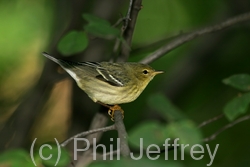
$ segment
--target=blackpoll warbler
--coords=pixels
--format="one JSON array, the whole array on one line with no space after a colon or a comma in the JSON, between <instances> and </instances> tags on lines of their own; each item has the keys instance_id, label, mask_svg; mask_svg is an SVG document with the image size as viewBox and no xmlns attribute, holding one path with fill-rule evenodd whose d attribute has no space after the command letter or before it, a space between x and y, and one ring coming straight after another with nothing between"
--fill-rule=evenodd
<instances>
[{"instance_id":1,"label":"blackpoll warbler","mask_svg":"<svg viewBox=\"0 0 250 167\"><path fill-rule=\"evenodd\" d=\"M115 110L120 110L123 114L123 110L117 104L127 103L135 100L142 92L151 80L158 74L163 73L163 71L156 71L151 67L149 65L132 62L110 63L112 62L74 62L58 59L55 58L44 52L43 55L48 58L60 65L76 82L81 89L86 92L89 97L95 102L97 102L109 108L109 114L113 120ZM109 106L113 104L115 106Z\"/></svg>"}]
</instances>

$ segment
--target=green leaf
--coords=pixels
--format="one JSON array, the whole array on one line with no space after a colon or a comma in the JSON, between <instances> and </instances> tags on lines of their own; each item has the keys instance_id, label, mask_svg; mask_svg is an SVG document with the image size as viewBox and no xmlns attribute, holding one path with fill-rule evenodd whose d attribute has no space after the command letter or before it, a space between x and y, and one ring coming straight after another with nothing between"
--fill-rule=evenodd
<instances>
[{"instance_id":1,"label":"green leaf","mask_svg":"<svg viewBox=\"0 0 250 167\"><path fill-rule=\"evenodd\" d=\"M35 157L37 157L42 164L43 164L47 167L50 167L55 166L56 162L57 163L56 167L62 167L67 166L70 162L69 154L68 153L64 148L60 147L60 151L61 151L59 159L58 163L57 160L57 159L59 155L58 152L58 146L52 143L46 143L52 147L50 149L48 146L44 146L42 150L40 145L39 149L40 148L41 149L37 150L36 149ZM41 158L41 156L42 155L45 159L46 158L51 157L47 160L45 160ZM41 151L41 154L40 156L40 154L39 151ZM42 147L44 145L43 143Z\"/></svg>"},{"instance_id":2,"label":"green leaf","mask_svg":"<svg viewBox=\"0 0 250 167\"><path fill-rule=\"evenodd\" d=\"M186 119L184 120L183 120L171 123L168 126L167 124L167 129L169 132L171 137L175 138L179 138L180 142L178 143L185 144L189 144L189 146L193 146L192 145L201 143L202 139L202 135L200 131L197 127L191 120ZM189 151L188 148L190 149L190 147L187 147L187 150L184 151Z\"/></svg>"},{"instance_id":3,"label":"green leaf","mask_svg":"<svg viewBox=\"0 0 250 167\"><path fill-rule=\"evenodd\" d=\"M238 97L236 97L227 103L225 107L224 108L224 112L228 119L231 121L233 120L240 115L245 113L247 111L250 101L250 93L245 93Z\"/></svg>"},{"instance_id":4,"label":"green leaf","mask_svg":"<svg viewBox=\"0 0 250 167\"><path fill-rule=\"evenodd\" d=\"M240 90L245 91L250 91L250 75L246 74L237 74L239 75L234 75L229 77L229 78L224 79L223 82L224 84L229 85Z\"/></svg>"},{"instance_id":5,"label":"green leaf","mask_svg":"<svg viewBox=\"0 0 250 167\"><path fill-rule=\"evenodd\" d=\"M78 53L83 51L88 45L88 39L86 35L86 33L78 31L71 31L62 38L61 39L58 45L58 49L60 52L62 54L66 56Z\"/></svg>"},{"instance_id":6,"label":"green leaf","mask_svg":"<svg viewBox=\"0 0 250 167\"><path fill-rule=\"evenodd\" d=\"M185 115L181 113L181 111L170 102L164 95L160 93L155 93L157 94L152 94L148 99L148 104L151 108L156 110L157 111L164 117L168 120L172 120L171 121L175 120L179 120L185 118Z\"/></svg>"},{"instance_id":7,"label":"green leaf","mask_svg":"<svg viewBox=\"0 0 250 167\"><path fill-rule=\"evenodd\" d=\"M34 165L31 160L30 155L24 150L19 149L17 150L12 150L5 152L4 153L0 155L0 166L17 167L24 166L29 167L33 167Z\"/></svg>"},{"instance_id":8,"label":"green leaf","mask_svg":"<svg viewBox=\"0 0 250 167\"><path fill-rule=\"evenodd\" d=\"M85 26L84 25L84 29L88 32L95 36L102 38L109 39L120 38L120 31L117 29L113 27L108 25L94 24L89 24Z\"/></svg>"},{"instance_id":9,"label":"green leaf","mask_svg":"<svg viewBox=\"0 0 250 167\"><path fill-rule=\"evenodd\" d=\"M103 19L91 14L83 14L82 17L90 23L88 24L94 24L109 25L110 27L110 24L107 20Z\"/></svg>"},{"instance_id":10,"label":"green leaf","mask_svg":"<svg viewBox=\"0 0 250 167\"><path fill-rule=\"evenodd\" d=\"M97 17L93 15L87 14L83 14L83 18L87 20L88 22L88 23L85 27L84 25L84 30L89 33L97 37L108 39L112 39L117 38L121 39L120 30L116 28L111 26L111 24L107 21L101 18Z\"/></svg>"},{"instance_id":11,"label":"green leaf","mask_svg":"<svg viewBox=\"0 0 250 167\"><path fill-rule=\"evenodd\" d=\"M135 147L140 148L140 138L144 139L142 143L144 148L152 144L158 144L162 145L167 137L168 137L168 134L165 127L157 122L146 122L139 125L133 129L129 132L129 138L128 138L131 145Z\"/></svg>"}]
</instances>

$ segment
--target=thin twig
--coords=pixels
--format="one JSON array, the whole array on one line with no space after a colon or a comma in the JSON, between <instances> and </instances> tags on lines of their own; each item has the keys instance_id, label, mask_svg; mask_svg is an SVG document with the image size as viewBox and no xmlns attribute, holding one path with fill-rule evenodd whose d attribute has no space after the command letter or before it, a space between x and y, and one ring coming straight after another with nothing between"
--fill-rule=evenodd
<instances>
[{"instance_id":1,"label":"thin twig","mask_svg":"<svg viewBox=\"0 0 250 167\"><path fill-rule=\"evenodd\" d=\"M243 14L232 18L220 23L213 26L206 27L206 28L183 35L175 39L171 42L152 53L142 60L139 62L146 64L148 64L159 58L164 55L168 53L177 47L200 36L204 35L209 33L216 32L234 25L241 22L245 21L250 20L250 12Z\"/></svg>"},{"instance_id":2,"label":"thin twig","mask_svg":"<svg viewBox=\"0 0 250 167\"><path fill-rule=\"evenodd\" d=\"M63 147L64 147L75 138L83 137L88 135L91 134L99 132L103 132L110 131L115 129L115 125L113 125L109 126L100 128L87 131L79 133L80 134L76 134L76 135L71 137L60 144L62 148Z\"/></svg>"},{"instance_id":3,"label":"thin twig","mask_svg":"<svg viewBox=\"0 0 250 167\"><path fill-rule=\"evenodd\" d=\"M132 9L133 7L133 0L130 0L129 6L128 9L126 16L121 18L116 22L114 26L115 26L119 25L123 20L124 22L124 23L121 29L121 36L123 36L125 40L125 41L121 41L120 39L116 39L116 40L113 51L114 53L118 53L117 52L120 46L125 47L129 50L130 50L130 46L131 40L129 44L128 45L126 38L127 40L126 36L128 35L124 35L125 31L127 31L128 25L129 25L129 21L134 20L136 20L136 16L135 18L130 18ZM118 57L118 61L127 61L124 59L122 59ZM124 46L121 45L122 42Z\"/></svg>"},{"instance_id":4,"label":"thin twig","mask_svg":"<svg viewBox=\"0 0 250 167\"><path fill-rule=\"evenodd\" d=\"M200 128L213 122L225 116L223 115L225 114L221 114L215 117L205 121L201 123L201 124L197 127Z\"/></svg>"},{"instance_id":5,"label":"thin twig","mask_svg":"<svg viewBox=\"0 0 250 167\"><path fill-rule=\"evenodd\" d=\"M120 17L114 25L111 26L116 27L118 26L118 25L124 21L125 17L121 17L121 19Z\"/></svg>"},{"instance_id":6,"label":"thin twig","mask_svg":"<svg viewBox=\"0 0 250 167\"><path fill-rule=\"evenodd\" d=\"M131 20L130 17L132 7L133 3L133 0L130 0L128 11L125 19L125 25L123 26L123 30L127 30L126 29L128 25L129 20Z\"/></svg>"},{"instance_id":7,"label":"thin twig","mask_svg":"<svg viewBox=\"0 0 250 167\"><path fill-rule=\"evenodd\" d=\"M106 111L106 108L101 107L99 110L101 111L97 113L96 113L94 117L91 122L89 129L98 129L106 126L109 118L105 115L103 114L105 113L99 113L104 110ZM93 139L95 138L97 143L98 142L99 142L101 138L102 134L105 131L100 131L102 132L96 133L91 134L86 137L88 141L89 141L92 146L93 143Z\"/></svg>"},{"instance_id":8,"label":"thin twig","mask_svg":"<svg viewBox=\"0 0 250 167\"><path fill-rule=\"evenodd\" d=\"M129 6L128 9L126 16L127 17L122 17L117 20L117 22L112 26L114 27L118 26L121 22L125 21L125 23L122 28L124 28L122 30L124 31L127 27L128 26L128 22L131 20L130 15L131 15L131 11L133 3L133 0L130 0Z\"/></svg>"},{"instance_id":9,"label":"thin twig","mask_svg":"<svg viewBox=\"0 0 250 167\"><path fill-rule=\"evenodd\" d=\"M127 134L123 121L123 117L121 112L119 111L115 111L114 116L115 125L117 132L118 130L118 135L120 139L120 149L121 155L125 156L123 157L128 157L130 153L130 150L128 146L127 138Z\"/></svg>"},{"instance_id":10,"label":"thin twig","mask_svg":"<svg viewBox=\"0 0 250 167\"><path fill-rule=\"evenodd\" d=\"M219 134L228 129L239 123L250 119L250 114L248 115L247 115L236 120L229 124L228 124L220 129L216 132L210 136L202 140L205 142L211 141L215 139Z\"/></svg>"},{"instance_id":11,"label":"thin twig","mask_svg":"<svg viewBox=\"0 0 250 167\"><path fill-rule=\"evenodd\" d=\"M123 36L124 40L121 45L121 51L120 55L117 60L119 62L125 61L128 59L130 52L130 48L132 39L135 26L138 14L142 6L142 4L141 6L142 0L130 0L130 5L128 10L130 14L127 14L127 17L130 16L130 20L126 19L125 25L123 27ZM127 26L126 23L126 22L128 22Z\"/></svg>"}]
</instances>

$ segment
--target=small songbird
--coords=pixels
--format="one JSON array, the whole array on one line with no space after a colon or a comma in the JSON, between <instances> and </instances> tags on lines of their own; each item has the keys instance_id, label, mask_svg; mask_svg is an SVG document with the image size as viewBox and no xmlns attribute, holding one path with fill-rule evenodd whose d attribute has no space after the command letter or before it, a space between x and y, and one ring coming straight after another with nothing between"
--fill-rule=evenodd
<instances>
[{"instance_id":1,"label":"small songbird","mask_svg":"<svg viewBox=\"0 0 250 167\"><path fill-rule=\"evenodd\" d=\"M58 64L75 80L77 84L93 101L98 103L109 108L109 114L114 121L114 111L119 110L124 114L119 104L132 102L139 96L151 80L158 74L163 73L163 71L157 71L148 65L139 63L131 62L122 62L118 63L104 62L73 62L55 58L44 52L43 55Z\"/></svg>"}]
</instances>

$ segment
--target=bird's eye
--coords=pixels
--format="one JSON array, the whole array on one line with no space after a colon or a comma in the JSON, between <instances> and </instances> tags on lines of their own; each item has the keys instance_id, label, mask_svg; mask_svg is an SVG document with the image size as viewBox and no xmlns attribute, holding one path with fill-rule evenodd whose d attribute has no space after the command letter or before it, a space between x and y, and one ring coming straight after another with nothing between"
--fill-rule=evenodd
<instances>
[{"instance_id":1,"label":"bird's eye","mask_svg":"<svg viewBox=\"0 0 250 167\"><path fill-rule=\"evenodd\" d=\"M148 70L143 70L143 74L148 74L149 73Z\"/></svg>"}]
</instances>

